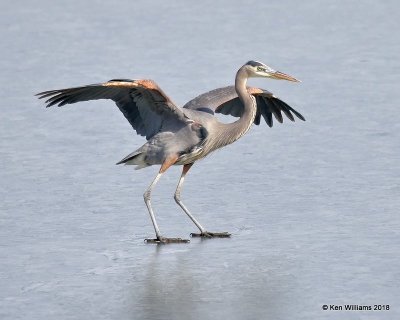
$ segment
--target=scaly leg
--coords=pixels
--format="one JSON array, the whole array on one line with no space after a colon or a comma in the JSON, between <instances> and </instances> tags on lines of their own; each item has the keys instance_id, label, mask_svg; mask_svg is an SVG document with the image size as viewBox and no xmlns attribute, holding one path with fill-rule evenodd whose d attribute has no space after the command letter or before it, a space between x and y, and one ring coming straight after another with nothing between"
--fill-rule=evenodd
<instances>
[{"instance_id":1,"label":"scaly leg","mask_svg":"<svg viewBox=\"0 0 400 320\"><path fill-rule=\"evenodd\" d=\"M193 164L193 163L189 164L185 164L183 167L183 170L179 181L177 187L174 197L174 198L176 202L183 210L187 215L199 229L201 233L192 233L191 236L194 237L209 237L207 238L216 237L230 237L230 234L227 232L215 233L217 232L209 232L205 230L202 226L194 217L183 203L180 198L182 187L184 180L185 177L187 173Z\"/></svg>"},{"instance_id":2,"label":"scaly leg","mask_svg":"<svg viewBox=\"0 0 400 320\"><path fill-rule=\"evenodd\" d=\"M148 243L184 243L189 242L189 240L178 238L167 238L162 236L155 217L151 204L151 194L152 190L162 175L176 160L176 158L172 158L174 159L169 159L164 162L159 172L144 194L144 200L148 210L156 235L156 239L146 239L145 241Z\"/></svg>"}]
</instances>

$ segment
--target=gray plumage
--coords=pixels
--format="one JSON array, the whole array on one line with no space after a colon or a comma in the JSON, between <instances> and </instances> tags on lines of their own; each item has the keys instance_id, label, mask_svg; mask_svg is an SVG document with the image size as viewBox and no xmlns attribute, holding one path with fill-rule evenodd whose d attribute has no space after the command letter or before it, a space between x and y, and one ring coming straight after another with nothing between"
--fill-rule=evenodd
<instances>
[{"instance_id":1,"label":"gray plumage","mask_svg":"<svg viewBox=\"0 0 400 320\"><path fill-rule=\"evenodd\" d=\"M206 231L183 204L180 199L180 193L185 175L194 162L206 156L217 149L234 142L247 132L253 123L259 125L262 117L269 126L273 126L273 115L278 122L283 122L283 114L292 121L296 118L305 120L303 116L284 102L266 90L246 86L248 77L266 77L274 79L281 79L298 82L295 78L275 70L259 62L250 61L239 69L236 76L235 85L216 89L201 95L190 101L181 108L175 105L169 97L151 80L114 79L104 83L65 89L46 91L38 94L39 98L47 98L47 107L55 105L61 106L82 101L102 99L112 99L138 134L146 137L147 143L124 158L118 164L136 165L138 169L153 165L161 165L160 172L146 191L144 197L156 234L156 239L150 241L159 243L188 241L176 238L166 238L161 235L151 205L150 198L152 189L164 172L172 165L184 165L183 170L175 195L175 200L200 230L199 236L229 236L229 233L214 233ZM240 118L236 121L228 124L219 122L215 116L215 112Z\"/></svg>"},{"instance_id":2,"label":"gray plumage","mask_svg":"<svg viewBox=\"0 0 400 320\"><path fill-rule=\"evenodd\" d=\"M234 86L226 86L228 87L219 88L203 94L190 101L182 107L205 112L212 114L217 113L239 117L244 113L244 107L239 98ZM269 91L257 88L247 87L247 92L253 92L253 94L256 99L256 104L257 112L254 121L256 125L260 125L260 120L261 114L268 126L272 127L273 123L272 118L273 114L278 122L283 123L283 118L281 112L283 112L291 121L295 121L293 114L300 119L304 121L304 117L299 113L284 102L276 97ZM259 94L257 90L263 90Z\"/></svg>"}]
</instances>

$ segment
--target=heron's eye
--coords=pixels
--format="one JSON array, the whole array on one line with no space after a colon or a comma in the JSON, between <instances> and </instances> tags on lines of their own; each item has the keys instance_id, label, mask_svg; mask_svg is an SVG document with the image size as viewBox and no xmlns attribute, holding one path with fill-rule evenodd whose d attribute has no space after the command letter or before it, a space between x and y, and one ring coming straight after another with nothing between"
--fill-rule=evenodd
<instances>
[{"instance_id":1,"label":"heron's eye","mask_svg":"<svg viewBox=\"0 0 400 320\"><path fill-rule=\"evenodd\" d=\"M259 66L258 68L257 66L257 71L265 71L265 68Z\"/></svg>"}]
</instances>

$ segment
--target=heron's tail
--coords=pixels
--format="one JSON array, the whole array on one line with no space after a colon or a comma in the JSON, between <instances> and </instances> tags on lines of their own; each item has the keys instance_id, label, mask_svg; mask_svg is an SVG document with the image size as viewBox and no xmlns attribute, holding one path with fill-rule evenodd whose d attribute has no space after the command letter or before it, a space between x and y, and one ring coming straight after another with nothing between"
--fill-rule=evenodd
<instances>
[{"instance_id":1,"label":"heron's tail","mask_svg":"<svg viewBox=\"0 0 400 320\"><path fill-rule=\"evenodd\" d=\"M145 161L145 153L141 148L137 150L128 155L124 158L115 164L117 164L117 165L121 164L130 165L136 165L138 166L134 169L136 170L141 169L150 165Z\"/></svg>"}]
</instances>

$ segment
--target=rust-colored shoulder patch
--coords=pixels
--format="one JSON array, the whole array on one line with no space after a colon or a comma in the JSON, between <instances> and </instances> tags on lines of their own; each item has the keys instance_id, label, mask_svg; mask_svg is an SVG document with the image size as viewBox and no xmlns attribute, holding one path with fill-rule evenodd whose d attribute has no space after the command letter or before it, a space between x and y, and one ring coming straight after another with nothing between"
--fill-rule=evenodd
<instances>
[{"instance_id":1,"label":"rust-colored shoulder patch","mask_svg":"<svg viewBox=\"0 0 400 320\"><path fill-rule=\"evenodd\" d=\"M171 100L158 86L154 81L149 79L145 79L125 81L121 79L122 80L112 80L108 82L102 84L102 86L112 87L131 88L136 88L142 91L148 91L153 100L157 102L166 102L174 104Z\"/></svg>"},{"instance_id":2,"label":"rust-colored shoulder patch","mask_svg":"<svg viewBox=\"0 0 400 320\"><path fill-rule=\"evenodd\" d=\"M142 80L138 80L134 82L138 84L137 85L141 86L145 88L150 89L159 90L159 88L155 82L151 80L145 79Z\"/></svg>"},{"instance_id":3,"label":"rust-colored shoulder patch","mask_svg":"<svg viewBox=\"0 0 400 320\"><path fill-rule=\"evenodd\" d=\"M138 87L137 83L132 81L131 82L125 81L117 81L113 80L102 84L102 86L115 87Z\"/></svg>"},{"instance_id":4,"label":"rust-colored shoulder patch","mask_svg":"<svg viewBox=\"0 0 400 320\"><path fill-rule=\"evenodd\" d=\"M150 90L150 94L152 95L155 100L169 103L174 104L172 101L154 81L149 79L145 79L141 80L136 80L135 83L140 87L145 89Z\"/></svg>"},{"instance_id":5,"label":"rust-colored shoulder patch","mask_svg":"<svg viewBox=\"0 0 400 320\"><path fill-rule=\"evenodd\" d=\"M263 93L263 90L259 88L253 87L248 87L248 92L251 94L259 94Z\"/></svg>"},{"instance_id":6,"label":"rust-colored shoulder patch","mask_svg":"<svg viewBox=\"0 0 400 320\"><path fill-rule=\"evenodd\" d=\"M130 87L141 87L145 89L153 90L157 90L160 91L159 87L157 85L153 80L146 79L142 79L140 80L125 81L123 80L112 80L108 82L102 84L103 86Z\"/></svg>"},{"instance_id":7,"label":"rust-colored shoulder patch","mask_svg":"<svg viewBox=\"0 0 400 320\"><path fill-rule=\"evenodd\" d=\"M271 97L275 97L272 93L266 90L264 90L260 88L252 87L248 87L248 92L253 95L260 95L271 98Z\"/></svg>"}]
</instances>

